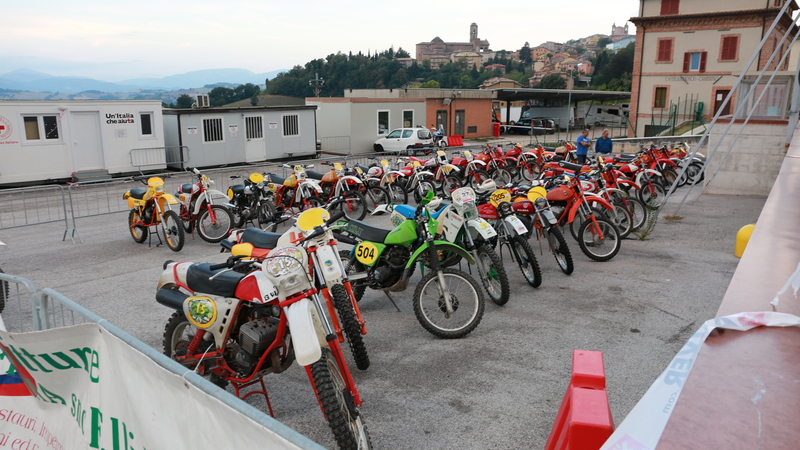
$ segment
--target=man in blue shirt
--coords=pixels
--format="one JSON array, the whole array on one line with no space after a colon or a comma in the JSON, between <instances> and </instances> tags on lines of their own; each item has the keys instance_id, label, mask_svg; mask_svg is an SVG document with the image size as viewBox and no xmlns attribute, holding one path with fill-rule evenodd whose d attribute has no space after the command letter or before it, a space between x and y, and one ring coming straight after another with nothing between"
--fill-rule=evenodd
<instances>
[{"instance_id":1,"label":"man in blue shirt","mask_svg":"<svg viewBox=\"0 0 800 450\"><path fill-rule=\"evenodd\" d=\"M609 136L609 129L604 129L601 137L596 140L595 145L595 151L600 154L609 154L612 152L613 144L611 139Z\"/></svg>"},{"instance_id":2,"label":"man in blue shirt","mask_svg":"<svg viewBox=\"0 0 800 450\"><path fill-rule=\"evenodd\" d=\"M577 138L576 142L577 150L576 148L577 163L583 166L586 162L589 147L591 146L591 141L592 140L588 139L589 129L583 131L581 135Z\"/></svg>"}]
</instances>

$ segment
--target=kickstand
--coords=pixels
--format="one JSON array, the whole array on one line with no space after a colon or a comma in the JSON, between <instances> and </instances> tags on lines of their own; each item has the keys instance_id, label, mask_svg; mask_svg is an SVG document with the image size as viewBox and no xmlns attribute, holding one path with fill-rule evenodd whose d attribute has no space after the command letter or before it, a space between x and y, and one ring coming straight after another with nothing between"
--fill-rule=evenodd
<instances>
[{"instance_id":1,"label":"kickstand","mask_svg":"<svg viewBox=\"0 0 800 450\"><path fill-rule=\"evenodd\" d=\"M389 293L390 292L384 291L383 291L384 293L389 299L393 305L394 305L398 312L402 312L401 311Z\"/></svg>"},{"instance_id":2,"label":"kickstand","mask_svg":"<svg viewBox=\"0 0 800 450\"><path fill-rule=\"evenodd\" d=\"M163 246L163 242L159 233L158 232L158 226L154 226L154 227L148 227L148 248L152 248L151 247L153 232L149 230L155 228L155 233L158 238L159 242L156 246L157 247Z\"/></svg>"}]
</instances>

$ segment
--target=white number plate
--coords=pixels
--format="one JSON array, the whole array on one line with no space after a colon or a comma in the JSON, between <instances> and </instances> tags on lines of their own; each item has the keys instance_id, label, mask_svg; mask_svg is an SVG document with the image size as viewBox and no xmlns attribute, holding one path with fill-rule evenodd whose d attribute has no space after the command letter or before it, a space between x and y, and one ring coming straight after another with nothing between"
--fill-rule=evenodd
<instances>
[{"instance_id":1,"label":"white number plate","mask_svg":"<svg viewBox=\"0 0 800 450\"><path fill-rule=\"evenodd\" d=\"M509 222L508 223L512 225L517 232L521 235L527 233L528 230L524 224L518 217L514 216L509 216L509 217L505 219Z\"/></svg>"}]
</instances>

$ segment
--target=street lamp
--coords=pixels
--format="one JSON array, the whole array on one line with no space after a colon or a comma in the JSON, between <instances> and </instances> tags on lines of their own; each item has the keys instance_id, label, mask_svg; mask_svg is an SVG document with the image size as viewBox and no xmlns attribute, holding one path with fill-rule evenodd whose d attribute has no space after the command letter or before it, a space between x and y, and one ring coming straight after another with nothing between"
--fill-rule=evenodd
<instances>
[{"instance_id":1,"label":"street lamp","mask_svg":"<svg viewBox=\"0 0 800 450\"><path fill-rule=\"evenodd\" d=\"M569 119L568 119L566 131L566 136L565 141L569 141L570 122L572 121L573 116L571 112L571 92L572 86L569 81L572 79L572 69L569 70L570 77L567 81L569 90L568 95L568 104L567 106Z\"/></svg>"},{"instance_id":2,"label":"street lamp","mask_svg":"<svg viewBox=\"0 0 800 450\"><path fill-rule=\"evenodd\" d=\"M324 85L324 79L320 77L319 77L318 73L315 73L315 79L313 79L309 81L309 85L314 87L313 88L315 93L315 97L319 97L321 90Z\"/></svg>"}]
</instances>

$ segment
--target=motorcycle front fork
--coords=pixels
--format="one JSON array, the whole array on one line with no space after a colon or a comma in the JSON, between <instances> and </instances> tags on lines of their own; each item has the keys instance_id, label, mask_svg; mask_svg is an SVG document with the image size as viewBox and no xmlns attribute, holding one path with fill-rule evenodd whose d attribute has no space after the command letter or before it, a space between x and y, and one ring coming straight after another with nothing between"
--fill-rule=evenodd
<instances>
[{"instance_id":1,"label":"motorcycle front fork","mask_svg":"<svg viewBox=\"0 0 800 450\"><path fill-rule=\"evenodd\" d=\"M444 299L446 309L445 316L448 319L454 312L453 305L450 293L446 287L446 283L439 259L438 252L437 252L432 239L428 240L429 246L428 251L431 269L435 271L437 275L438 283L437 287L440 296Z\"/></svg>"}]
</instances>

